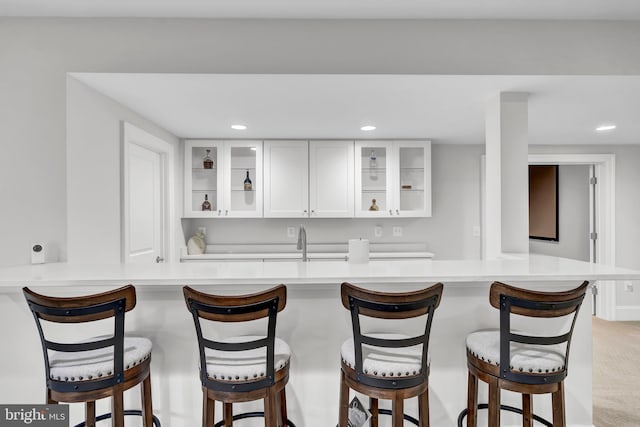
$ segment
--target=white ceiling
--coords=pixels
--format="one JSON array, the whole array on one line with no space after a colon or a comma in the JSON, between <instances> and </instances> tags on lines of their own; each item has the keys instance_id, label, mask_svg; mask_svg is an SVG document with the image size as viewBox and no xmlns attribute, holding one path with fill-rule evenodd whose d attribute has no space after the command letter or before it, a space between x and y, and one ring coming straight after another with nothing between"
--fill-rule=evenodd
<instances>
[{"instance_id":1,"label":"white ceiling","mask_svg":"<svg viewBox=\"0 0 640 427\"><path fill-rule=\"evenodd\" d=\"M61 16L84 17L166 17L223 18L328 18L332 19L349 18L375 19L390 18L425 19L560 19L635 20L640 19L640 1L636 0L0 0L0 16Z\"/></svg>"},{"instance_id":2,"label":"white ceiling","mask_svg":"<svg viewBox=\"0 0 640 427\"><path fill-rule=\"evenodd\" d=\"M427 138L440 143L483 144L486 102L502 91L529 92L529 128L531 144L640 144L640 77L474 76L326 75L244 75L72 73L74 77L135 111L179 137L186 138ZM619 127L614 131L600 134L593 130L598 124L613 122ZM359 128L365 124L374 124L378 130L363 133ZM247 131L235 131L229 127L235 123L247 124Z\"/></svg>"}]
</instances>

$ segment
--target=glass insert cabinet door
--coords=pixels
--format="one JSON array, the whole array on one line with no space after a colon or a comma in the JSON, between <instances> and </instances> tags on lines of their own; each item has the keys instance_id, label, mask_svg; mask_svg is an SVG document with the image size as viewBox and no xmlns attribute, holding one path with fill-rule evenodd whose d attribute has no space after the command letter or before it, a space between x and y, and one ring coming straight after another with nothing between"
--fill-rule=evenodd
<instances>
[{"instance_id":1,"label":"glass insert cabinet door","mask_svg":"<svg viewBox=\"0 0 640 427\"><path fill-rule=\"evenodd\" d=\"M413 217L420 217L431 216L431 157L429 141L357 141L355 161L356 170L355 183L356 190L355 213L356 217L394 217L398 216Z\"/></svg>"},{"instance_id":2,"label":"glass insert cabinet door","mask_svg":"<svg viewBox=\"0 0 640 427\"><path fill-rule=\"evenodd\" d=\"M207 140L190 140L185 142L185 190L184 217L199 218L262 217L262 141L229 141Z\"/></svg>"}]
</instances>

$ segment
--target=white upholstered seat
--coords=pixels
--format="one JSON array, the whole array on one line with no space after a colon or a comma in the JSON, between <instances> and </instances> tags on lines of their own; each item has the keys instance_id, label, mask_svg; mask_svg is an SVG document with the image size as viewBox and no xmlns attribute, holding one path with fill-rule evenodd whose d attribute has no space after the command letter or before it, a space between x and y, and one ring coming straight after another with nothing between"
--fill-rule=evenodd
<instances>
[{"instance_id":1,"label":"white upholstered seat","mask_svg":"<svg viewBox=\"0 0 640 427\"><path fill-rule=\"evenodd\" d=\"M363 345L363 370L365 374L380 377L402 377L416 375L420 373L422 369L422 345L400 348L386 348ZM341 351L341 357L344 363L355 370L355 351L353 338L347 340L342 344ZM410 337L406 335L398 334L383 333L373 334L366 334L374 338L389 339L405 339Z\"/></svg>"},{"instance_id":2,"label":"white upholstered seat","mask_svg":"<svg viewBox=\"0 0 640 427\"><path fill-rule=\"evenodd\" d=\"M78 352L69 352L51 351L49 356L50 364L50 377L55 380L64 381L84 381L97 379L109 376L113 374L113 356L114 352L113 347L105 347L107 348ZM124 353L123 357L125 370L134 367L150 357L152 348L152 344L150 340L146 338L132 337L124 337ZM91 339L91 341L107 338L105 337L99 337Z\"/></svg>"},{"instance_id":3,"label":"white upholstered seat","mask_svg":"<svg viewBox=\"0 0 640 427\"><path fill-rule=\"evenodd\" d=\"M206 352L207 374L210 378L228 381L244 381L258 379L265 376L266 370L266 347L242 351L222 351L207 349ZM289 362L291 355L291 351L289 345L284 341L275 337L274 360L274 370L276 372L284 368ZM265 338L258 336L241 336L237 337L230 337L219 341L226 343L243 342L252 341Z\"/></svg>"},{"instance_id":4,"label":"white upholstered seat","mask_svg":"<svg viewBox=\"0 0 640 427\"><path fill-rule=\"evenodd\" d=\"M536 345L517 343L512 342L510 349L511 356L510 367L511 370L530 373L551 373L563 370L565 366L565 344L553 345ZM491 364L498 366L500 361L500 330L486 330L473 332L467 336L466 343L467 348L470 353L477 358Z\"/></svg>"}]
</instances>

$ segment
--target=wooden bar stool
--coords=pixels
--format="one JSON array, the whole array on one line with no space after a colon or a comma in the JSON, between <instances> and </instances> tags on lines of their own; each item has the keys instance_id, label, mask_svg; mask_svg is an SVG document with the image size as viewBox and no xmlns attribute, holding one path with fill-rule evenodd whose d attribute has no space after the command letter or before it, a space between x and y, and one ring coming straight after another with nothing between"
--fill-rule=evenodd
<instances>
[{"instance_id":1,"label":"wooden bar stool","mask_svg":"<svg viewBox=\"0 0 640 427\"><path fill-rule=\"evenodd\" d=\"M203 293L186 286L183 289L188 310L192 313L197 335L200 360L200 377L203 393L203 427L210 427L214 426L215 401L223 402L224 413L223 420L215 425L230 427L234 420L250 417L264 416L265 427L295 426L287 418L285 387L288 381L291 351L287 343L275 337L277 313L284 309L286 302L286 286L280 285L269 290L255 294L235 296L222 296ZM204 337L201 319L217 322L244 322L268 317L267 334L260 336L236 336L215 340ZM232 410L232 403L252 401L264 398L264 411L233 415Z\"/></svg>"},{"instance_id":2,"label":"wooden bar stool","mask_svg":"<svg viewBox=\"0 0 640 427\"><path fill-rule=\"evenodd\" d=\"M567 374L571 339L578 313L588 285L586 281L573 290L557 292L544 292L521 289L498 282L492 283L490 291L490 304L500 310L500 330L475 331L468 335L466 340L468 369L468 398L467 409L461 413L458 424L462 426L462 419L467 414L467 427L475 427L477 423L477 398L478 378L489 385L488 420L489 427L500 426L500 409L522 413L524 427L532 427L534 418L544 424L559 427L565 427L564 390L563 382ZM553 318L571 316L571 322L567 332L544 334L516 331L511 329L511 314L535 318ZM551 393L553 424L532 413L532 395ZM500 405L500 389L510 390L522 394L522 410Z\"/></svg>"},{"instance_id":3,"label":"wooden bar stool","mask_svg":"<svg viewBox=\"0 0 640 427\"><path fill-rule=\"evenodd\" d=\"M46 403L69 402L85 402L86 421L78 426L94 427L97 421L111 417L113 427L124 427L124 415L142 415L144 427L160 426L158 419L153 416L151 395L150 366L152 344L150 339L124 336L124 325L125 313L136 306L135 289L131 284L119 289L87 296L61 298L41 295L25 287L23 292L34 317L41 341L44 355L46 379ZM49 322L74 324L90 322L110 318L114 319L113 335L96 337L76 343L61 343L48 340L45 336L42 320ZM142 411L125 411L123 407L123 392L141 383ZM95 400L112 396L112 413L95 417Z\"/></svg>"},{"instance_id":4,"label":"wooden bar stool","mask_svg":"<svg viewBox=\"0 0 640 427\"><path fill-rule=\"evenodd\" d=\"M392 427L401 427L404 419L422 427L429 426L428 382L429 370L428 348L430 331L434 313L441 300L443 285L438 283L426 289L413 292L399 293L378 292L362 289L348 283L341 283L341 298L343 306L351 311L353 337L343 343L341 350L341 377L339 419L339 427L347 427L349 414L349 388L370 397L371 427L377 427L379 413L392 415ZM383 319L406 319L425 316L424 333L414 338L401 333L364 334L361 329L359 315ZM419 421L404 414L404 399L418 396L419 408ZM392 399L392 411L378 410L378 399Z\"/></svg>"}]
</instances>

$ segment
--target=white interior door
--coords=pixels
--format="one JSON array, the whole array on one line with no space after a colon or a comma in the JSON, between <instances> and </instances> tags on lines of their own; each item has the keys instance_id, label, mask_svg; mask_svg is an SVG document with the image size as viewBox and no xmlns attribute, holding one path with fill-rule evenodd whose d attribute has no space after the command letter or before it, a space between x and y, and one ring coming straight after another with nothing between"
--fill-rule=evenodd
<instances>
[{"instance_id":1,"label":"white interior door","mask_svg":"<svg viewBox=\"0 0 640 427\"><path fill-rule=\"evenodd\" d=\"M162 262L167 256L170 213L168 175L168 144L145 132L125 122L124 126L123 199L123 263L151 263Z\"/></svg>"}]
</instances>

